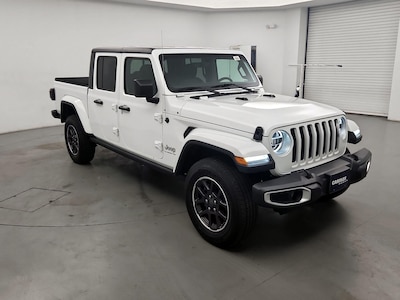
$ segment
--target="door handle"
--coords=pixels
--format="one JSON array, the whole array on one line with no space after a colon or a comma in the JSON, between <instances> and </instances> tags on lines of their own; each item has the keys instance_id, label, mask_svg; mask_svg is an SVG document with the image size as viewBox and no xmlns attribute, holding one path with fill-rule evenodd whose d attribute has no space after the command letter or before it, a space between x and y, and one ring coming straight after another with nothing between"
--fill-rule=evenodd
<instances>
[{"instance_id":1,"label":"door handle","mask_svg":"<svg viewBox=\"0 0 400 300\"><path fill-rule=\"evenodd\" d=\"M95 103L101 105L103 105L103 101L99 99L97 99L93 101Z\"/></svg>"},{"instance_id":2,"label":"door handle","mask_svg":"<svg viewBox=\"0 0 400 300\"><path fill-rule=\"evenodd\" d=\"M130 111L130 107L129 107L126 105L122 105L118 107L119 109L125 111L129 112Z\"/></svg>"}]
</instances>

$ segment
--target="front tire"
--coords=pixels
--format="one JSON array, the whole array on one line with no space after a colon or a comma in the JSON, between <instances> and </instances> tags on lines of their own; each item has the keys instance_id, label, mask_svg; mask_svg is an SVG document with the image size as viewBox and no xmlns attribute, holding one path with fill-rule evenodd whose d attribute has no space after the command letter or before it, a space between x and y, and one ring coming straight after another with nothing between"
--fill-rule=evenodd
<instances>
[{"instance_id":1,"label":"front tire","mask_svg":"<svg viewBox=\"0 0 400 300\"><path fill-rule=\"evenodd\" d=\"M73 161L78 164L87 164L93 159L95 152L95 143L91 142L88 136L85 132L77 116L73 115L67 118L64 129L65 140L68 153Z\"/></svg>"},{"instance_id":2,"label":"front tire","mask_svg":"<svg viewBox=\"0 0 400 300\"><path fill-rule=\"evenodd\" d=\"M186 180L186 204L189 215L194 226L201 236L213 245L223 248L231 248L237 245L251 230L255 222L257 211L257 207L251 198L250 182L231 165L215 158L205 158L193 165L188 174Z\"/></svg>"}]
</instances>

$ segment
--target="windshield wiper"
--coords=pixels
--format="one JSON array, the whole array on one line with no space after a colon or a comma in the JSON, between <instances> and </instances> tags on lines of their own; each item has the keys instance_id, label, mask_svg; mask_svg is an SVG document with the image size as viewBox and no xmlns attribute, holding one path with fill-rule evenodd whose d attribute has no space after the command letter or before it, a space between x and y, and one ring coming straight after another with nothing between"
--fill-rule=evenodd
<instances>
[{"instance_id":1,"label":"windshield wiper","mask_svg":"<svg viewBox=\"0 0 400 300\"><path fill-rule=\"evenodd\" d=\"M240 88L245 90L250 93L256 93L258 92L254 89L253 89L246 87L233 83L226 83L218 85L217 85L210 87L214 89L225 88Z\"/></svg>"},{"instance_id":2,"label":"windshield wiper","mask_svg":"<svg viewBox=\"0 0 400 300\"><path fill-rule=\"evenodd\" d=\"M202 89L205 91L211 93L209 94L208 94L192 96L189 98L196 99L201 99L199 98L206 96L206 97L210 97L221 96L225 94L219 92L215 90L209 89Z\"/></svg>"},{"instance_id":3,"label":"windshield wiper","mask_svg":"<svg viewBox=\"0 0 400 300\"><path fill-rule=\"evenodd\" d=\"M204 94L192 96L189 98L198 99L199 99L204 96L211 97L223 95L223 94L215 90L211 89L208 87L192 86L194 87L185 87L172 90L174 92L205 92L208 94Z\"/></svg>"},{"instance_id":4,"label":"windshield wiper","mask_svg":"<svg viewBox=\"0 0 400 300\"><path fill-rule=\"evenodd\" d=\"M208 92L210 91L206 88L198 86L191 86L193 87L188 87L178 88L171 91L176 92L186 92L203 91L208 91Z\"/></svg>"},{"instance_id":5,"label":"windshield wiper","mask_svg":"<svg viewBox=\"0 0 400 300\"><path fill-rule=\"evenodd\" d=\"M198 99L199 99L204 96L211 97L212 97L237 94L242 94L243 92L237 93L239 92L223 93L219 92L218 89L229 88L239 88L244 90L248 93L257 93L257 90L246 87L233 83L226 83L222 84L216 85L209 87L202 87L198 86L179 88L180 89L175 89L174 92L190 92L201 91L208 92L211 94L199 95L192 96L189 98Z\"/></svg>"}]
</instances>

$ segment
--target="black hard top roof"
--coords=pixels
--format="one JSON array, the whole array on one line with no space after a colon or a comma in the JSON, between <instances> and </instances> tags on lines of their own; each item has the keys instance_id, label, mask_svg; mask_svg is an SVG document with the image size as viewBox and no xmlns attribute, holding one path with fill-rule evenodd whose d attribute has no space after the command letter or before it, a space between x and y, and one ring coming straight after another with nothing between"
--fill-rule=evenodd
<instances>
[{"instance_id":1,"label":"black hard top roof","mask_svg":"<svg viewBox=\"0 0 400 300\"><path fill-rule=\"evenodd\" d=\"M114 47L108 47L110 48L104 47L105 48L101 47L97 48L95 48L91 51L94 53L99 52L121 53L134 53L151 54L152 52L155 48L151 48L131 47L118 47L120 48Z\"/></svg>"},{"instance_id":2,"label":"black hard top roof","mask_svg":"<svg viewBox=\"0 0 400 300\"><path fill-rule=\"evenodd\" d=\"M198 47L145 47L99 47L94 49L93 48L92 53L102 52L117 53L132 53L151 54L155 49L165 50L169 49L174 50L180 50L184 49L191 50L219 50L218 49L214 49ZM220 50L228 51L227 50L227 49L219 49ZM231 51L233 50L228 50Z\"/></svg>"}]
</instances>

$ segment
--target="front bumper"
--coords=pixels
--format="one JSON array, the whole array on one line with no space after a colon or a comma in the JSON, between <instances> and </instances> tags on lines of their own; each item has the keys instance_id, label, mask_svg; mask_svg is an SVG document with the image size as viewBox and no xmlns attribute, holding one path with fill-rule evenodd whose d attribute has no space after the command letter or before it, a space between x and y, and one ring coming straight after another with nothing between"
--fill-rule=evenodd
<instances>
[{"instance_id":1,"label":"front bumper","mask_svg":"<svg viewBox=\"0 0 400 300\"><path fill-rule=\"evenodd\" d=\"M273 179L253 185L252 190L253 199L258 205L275 208L288 208L302 205L319 199L328 196L334 197L347 189L349 185L357 182L365 178L369 170L372 155L370 151L364 148L353 154L346 154L335 160L317 167L292 173L292 174Z\"/></svg>"}]
</instances>

